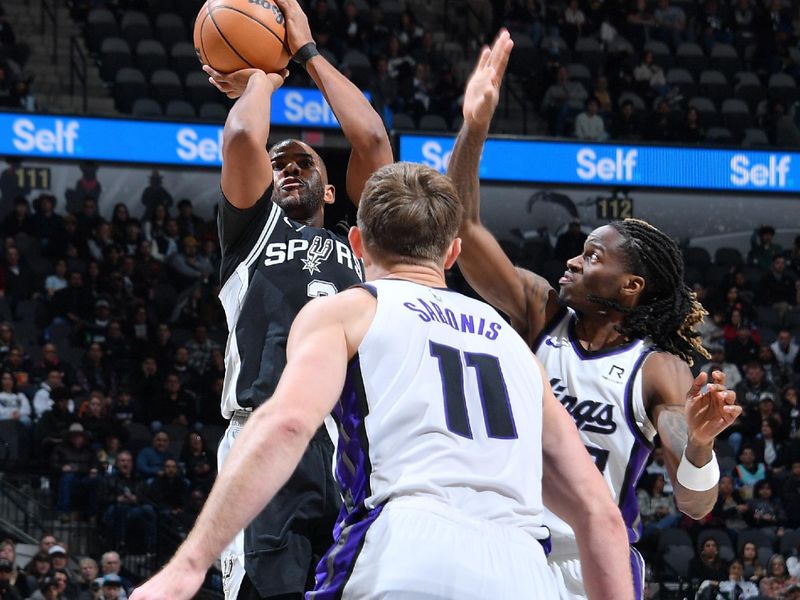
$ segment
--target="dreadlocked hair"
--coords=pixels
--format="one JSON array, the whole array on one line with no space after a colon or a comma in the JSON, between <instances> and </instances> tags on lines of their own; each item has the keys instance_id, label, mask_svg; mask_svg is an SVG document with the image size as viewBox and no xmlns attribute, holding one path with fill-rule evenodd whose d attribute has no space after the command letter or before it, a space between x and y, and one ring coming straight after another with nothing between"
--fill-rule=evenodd
<instances>
[{"instance_id":1,"label":"dreadlocked hair","mask_svg":"<svg viewBox=\"0 0 800 600\"><path fill-rule=\"evenodd\" d=\"M592 296L590 300L608 308L626 314L625 319L616 329L627 338L639 338L650 337L659 348L676 355L692 366L694 351L709 359L709 354L701 344L700 335L695 328L707 313L697 299L695 294L684 282L684 267L681 253L676 243L667 235L643 220L629 218L622 221L617 221L609 223L623 238L621 248L624 252L627 270L645 279L644 293L635 307L626 307L613 300Z\"/></svg>"}]
</instances>

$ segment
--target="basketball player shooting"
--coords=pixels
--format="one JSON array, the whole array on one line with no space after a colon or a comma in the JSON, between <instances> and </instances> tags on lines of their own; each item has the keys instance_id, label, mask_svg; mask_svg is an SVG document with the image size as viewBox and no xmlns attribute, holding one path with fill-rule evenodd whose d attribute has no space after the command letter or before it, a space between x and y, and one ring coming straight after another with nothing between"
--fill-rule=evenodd
<instances>
[{"instance_id":1,"label":"basketball player shooting","mask_svg":"<svg viewBox=\"0 0 800 600\"><path fill-rule=\"evenodd\" d=\"M446 289L445 272L456 260L461 244L456 237L462 209L451 181L427 166L398 163L381 168L368 181L358 211L358 225L348 235L354 251L364 262L369 283L307 304L293 323L288 346L288 362L274 395L251 415L218 478L195 527L168 565L132 595L132 600L179 600L191 598L220 549L283 486L323 419L332 411L340 430L336 470L346 503L335 529L336 542L318 566L315 590L306 598L342 598L348 600L490 600L520 598L554 600L557 591L545 557L548 532L542 525L542 495L562 508L562 514L575 529L592 600L631 600L632 588L624 523L570 418L557 401L527 345L491 306Z\"/></svg>"},{"instance_id":2,"label":"basketball player shooting","mask_svg":"<svg viewBox=\"0 0 800 600\"><path fill-rule=\"evenodd\" d=\"M226 313L229 332L225 358L226 370L220 410L230 423L217 451L220 468L251 412L273 394L286 361L285 351L290 325L302 307L313 297L334 294L362 281L362 266L350 250L345 234L323 228L325 207L335 201L335 189L329 182L324 162L313 148L298 140L282 141L267 150L271 96L283 83L286 72L270 73L250 68L224 75L204 66L213 84L229 97L237 99L226 120L223 135L222 197L218 215L222 258L220 298ZM227 600L300 599L313 583L316 563L332 542L332 529L340 508L339 492L330 469L334 446L323 428L313 438L295 474L265 510L259 512L222 555L223 588ZM305 15L295 0L277 0L287 23L288 45L295 58L294 68L305 67L328 101L352 147L346 178L346 194L357 203L369 174L393 160L390 143L381 119L358 89L316 51Z\"/></svg>"},{"instance_id":3,"label":"basketball player shooting","mask_svg":"<svg viewBox=\"0 0 800 600\"><path fill-rule=\"evenodd\" d=\"M466 210L460 231L464 246L458 263L467 281L484 299L505 313L542 362L557 397L573 417L587 451L591 454L624 518L630 543L637 541L641 530L635 489L658 433L679 509L696 520L710 512L716 500L719 471L713 451L714 439L742 413L733 393L724 387L724 374L715 371L709 384L704 373L693 379L689 368L693 351L704 353L694 326L700 322L705 311L683 281L683 264L679 249L671 238L643 221L630 219L600 227L588 235L582 255L569 259L557 293L544 278L513 265L489 231L480 223L479 159L499 97L501 81L513 44L507 31L502 30L491 49L485 48L467 85L463 109L464 120L448 168ZM544 521L552 532L553 546L549 561L560 584L561 600L578 600L590 595L585 563L578 561L580 532L561 520L557 504L547 504L552 511ZM643 596L644 566L640 554L630 548L636 600Z\"/></svg>"}]
</instances>

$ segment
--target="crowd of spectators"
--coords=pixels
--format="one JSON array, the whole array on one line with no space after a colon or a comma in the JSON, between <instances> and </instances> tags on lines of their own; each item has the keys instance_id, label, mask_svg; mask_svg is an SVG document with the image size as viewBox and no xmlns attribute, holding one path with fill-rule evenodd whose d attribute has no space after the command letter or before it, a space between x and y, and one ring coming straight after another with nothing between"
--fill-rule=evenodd
<instances>
[{"instance_id":1,"label":"crowd of spectators","mask_svg":"<svg viewBox=\"0 0 800 600\"><path fill-rule=\"evenodd\" d=\"M17 546L11 538L0 541L0 600L126 600L133 590L134 584L130 574L124 570L119 553L113 550L105 552L96 558L71 556L68 543L56 539L52 534L46 534L40 538L38 547L32 557L25 559L17 554Z\"/></svg>"},{"instance_id":2,"label":"crowd of spectators","mask_svg":"<svg viewBox=\"0 0 800 600\"><path fill-rule=\"evenodd\" d=\"M773 241L775 229L766 225L753 232L750 251L742 265L731 266L716 287L697 280L694 288L709 313L701 327L703 343L712 357L697 360L695 372L721 370L745 411L717 442L717 453L722 473L717 503L711 513L699 522L678 513L672 495L672 488L661 451L658 447L640 485L638 497L643 521L643 551L649 552L650 564L670 581L678 578L673 565L664 562L658 540L665 530L684 530L693 544L686 556L693 556L682 576L696 587L698 600L762 597L780 599L800 598L800 532L800 481L800 348L797 337L800 332L800 235L792 248L785 250Z\"/></svg>"},{"instance_id":3,"label":"crowd of spectators","mask_svg":"<svg viewBox=\"0 0 800 600\"><path fill-rule=\"evenodd\" d=\"M219 254L215 223L196 217L190 199L173 200L156 171L141 194L140 217L133 217L125 204L116 204L106 218L97 208L101 190L94 166L84 165L84 174L69 197L73 210L64 210L64 201L45 193L29 201L24 190L3 189L4 216L0 216L3 249L0 264L0 455L5 465L36 476L36 485L61 522L95 524L107 548L145 555L155 552L158 526L182 533L191 528L217 473L214 450L224 424L218 410L224 375L224 318L218 299ZM5 176L20 166L13 162L0 177L0 186L14 179Z\"/></svg>"}]
</instances>

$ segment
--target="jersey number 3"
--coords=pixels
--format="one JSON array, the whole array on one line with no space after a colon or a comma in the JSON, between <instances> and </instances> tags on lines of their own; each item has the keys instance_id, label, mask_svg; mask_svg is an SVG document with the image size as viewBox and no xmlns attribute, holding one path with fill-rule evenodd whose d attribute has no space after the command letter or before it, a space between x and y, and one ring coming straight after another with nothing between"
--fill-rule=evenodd
<instances>
[{"instance_id":1,"label":"jersey number 3","mask_svg":"<svg viewBox=\"0 0 800 600\"><path fill-rule=\"evenodd\" d=\"M465 352L463 362L460 350L430 341L430 355L437 359L441 377L447 426L450 431L465 438L473 439L467 408L463 364L475 369L486 428L489 438L506 439L517 439L517 434L506 387L503 377L498 358L487 354Z\"/></svg>"}]
</instances>

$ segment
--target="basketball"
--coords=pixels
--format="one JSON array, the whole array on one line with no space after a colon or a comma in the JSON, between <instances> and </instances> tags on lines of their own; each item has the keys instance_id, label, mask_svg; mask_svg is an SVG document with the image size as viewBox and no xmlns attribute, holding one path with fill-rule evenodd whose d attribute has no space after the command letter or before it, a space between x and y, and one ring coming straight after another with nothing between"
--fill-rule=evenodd
<instances>
[{"instance_id":1,"label":"basketball","mask_svg":"<svg viewBox=\"0 0 800 600\"><path fill-rule=\"evenodd\" d=\"M193 38L196 51L201 62L207 64L220 73L228 73L247 68L256 68L269 72L277 72L286 67L290 58L287 42L284 16L277 5L267 0L208 0L201 8L195 21Z\"/></svg>"}]
</instances>

